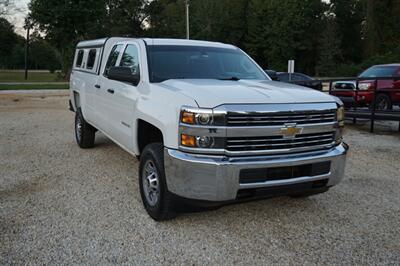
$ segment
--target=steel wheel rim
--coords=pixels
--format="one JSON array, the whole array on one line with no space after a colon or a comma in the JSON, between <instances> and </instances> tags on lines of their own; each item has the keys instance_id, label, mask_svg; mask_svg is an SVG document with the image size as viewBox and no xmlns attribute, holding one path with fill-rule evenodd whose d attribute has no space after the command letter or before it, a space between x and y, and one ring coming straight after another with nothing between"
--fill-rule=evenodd
<instances>
[{"instance_id":1,"label":"steel wheel rim","mask_svg":"<svg viewBox=\"0 0 400 266\"><path fill-rule=\"evenodd\" d=\"M77 119L75 129L76 127L76 134L78 141L80 141L82 132L82 122L80 117L78 115Z\"/></svg>"},{"instance_id":2,"label":"steel wheel rim","mask_svg":"<svg viewBox=\"0 0 400 266\"><path fill-rule=\"evenodd\" d=\"M378 109L380 110L384 110L388 109L388 105L386 100L385 99L381 99L378 104Z\"/></svg>"},{"instance_id":3,"label":"steel wheel rim","mask_svg":"<svg viewBox=\"0 0 400 266\"><path fill-rule=\"evenodd\" d=\"M158 174L157 170L153 161L149 160L145 163L145 164L144 168L142 172L142 185L144 194L146 198L147 203L151 206L155 206L158 202L160 195L159 177Z\"/></svg>"}]
</instances>

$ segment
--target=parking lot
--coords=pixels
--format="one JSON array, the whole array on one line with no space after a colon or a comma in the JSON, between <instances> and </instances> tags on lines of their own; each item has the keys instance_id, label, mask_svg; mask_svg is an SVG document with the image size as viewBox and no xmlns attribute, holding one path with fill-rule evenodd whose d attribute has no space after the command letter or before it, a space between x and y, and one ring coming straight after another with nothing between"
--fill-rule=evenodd
<instances>
[{"instance_id":1,"label":"parking lot","mask_svg":"<svg viewBox=\"0 0 400 266\"><path fill-rule=\"evenodd\" d=\"M224 265L239 264L304 264L371 264L400 265L400 134L396 131L398 124L377 123L375 135L368 132L368 124L355 126L349 125L346 130L345 139L350 146L346 175L342 183L327 193L306 199L293 199L285 197L227 206L214 211L186 213L171 221L160 223L154 222L147 214L142 206L138 189L137 160L102 135L97 135L95 148L88 150L79 149L75 142L73 131L73 113L67 110L69 98L61 94L39 94L32 95L0 95L0 264L67 264L71 263L100 264L168 264L172 263L188 265L220 264Z\"/></svg>"}]
</instances>

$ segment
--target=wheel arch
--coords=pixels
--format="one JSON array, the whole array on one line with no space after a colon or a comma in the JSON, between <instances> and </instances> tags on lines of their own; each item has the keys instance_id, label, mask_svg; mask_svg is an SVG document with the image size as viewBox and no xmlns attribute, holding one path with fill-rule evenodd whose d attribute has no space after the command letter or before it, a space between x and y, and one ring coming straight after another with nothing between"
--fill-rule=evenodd
<instances>
[{"instance_id":1,"label":"wheel arch","mask_svg":"<svg viewBox=\"0 0 400 266\"><path fill-rule=\"evenodd\" d=\"M146 121L142 119L138 119L137 122L137 134L136 141L139 154L140 155L145 147L147 145L151 143L156 143L157 142L164 143L164 135L161 129L153 124Z\"/></svg>"},{"instance_id":2,"label":"wheel arch","mask_svg":"<svg viewBox=\"0 0 400 266\"><path fill-rule=\"evenodd\" d=\"M73 100L72 104L75 112L79 109L77 108L81 108L81 101L79 92L78 92L74 90L73 93Z\"/></svg>"}]
</instances>

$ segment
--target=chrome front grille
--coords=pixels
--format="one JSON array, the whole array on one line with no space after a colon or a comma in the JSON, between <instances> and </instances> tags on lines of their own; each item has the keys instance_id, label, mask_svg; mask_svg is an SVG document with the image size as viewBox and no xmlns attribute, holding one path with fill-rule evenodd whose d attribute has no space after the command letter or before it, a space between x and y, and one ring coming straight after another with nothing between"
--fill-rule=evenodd
<instances>
[{"instance_id":1,"label":"chrome front grille","mask_svg":"<svg viewBox=\"0 0 400 266\"><path fill-rule=\"evenodd\" d=\"M268 104L223 104L213 109L214 123L208 126L180 124L179 133L191 136L206 136L213 139L213 146L209 148L179 146L180 149L187 152L196 153L225 155L229 157L234 156L269 155L279 155L312 151L318 152L332 149L340 140L340 133L336 116L338 106L336 102L325 102L321 103L290 103Z\"/></svg>"},{"instance_id":2,"label":"chrome front grille","mask_svg":"<svg viewBox=\"0 0 400 266\"><path fill-rule=\"evenodd\" d=\"M309 150L313 149L328 148L333 146L335 142L335 132L327 132L308 134L300 134L292 138L286 138L282 136L249 137L231 137L226 139L226 150L231 152L252 151L268 150L269 152L276 151L289 150L295 152L296 150L300 151L305 149Z\"/></svg>"},{"instance_id":3,"label":"chrome front grille","mask_svg":"<svg viewBox=\"0 0 400 266\"><path fill-rule=\"evenodd\" d=\"M299 125L310 124L317 124L324 123L335 122L336 116L336 110L324 110L322 111L315 111L293 112L262 113L249 114L235 113L228 113L227 118L227 125L232 127L249 126L283 126L289 123L295 123Z\"/></svg>"}]
</instances>

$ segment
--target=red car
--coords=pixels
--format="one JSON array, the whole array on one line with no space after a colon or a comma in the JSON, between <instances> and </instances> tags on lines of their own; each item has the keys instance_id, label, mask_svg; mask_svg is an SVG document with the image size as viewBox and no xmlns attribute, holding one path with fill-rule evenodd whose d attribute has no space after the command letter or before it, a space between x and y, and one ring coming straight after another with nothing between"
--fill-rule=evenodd
<instances>
[{"instance_id":1,"label":"red car","mask_svg":"<svg viewBox=\"0 0 400 266\"><path fill-rule=\"evenodd\" d=\"M344 102L345 106L355 106L356 104L360 107L371 107L374 100L375 78L387 78L389 79L378 80L377 83L376 94L377 92L375 106L377 110L388 110L392 109L393 105L400 105L400 80L390 79L394 77L400 77L400 64L388 64L386 65L378 65L370 67L357 77L361 79L358 85L358 91L356 91L356 81L338 81L333 83L332 86L331 94L340 98Z\"/></svg>"}]
</instances>

